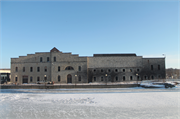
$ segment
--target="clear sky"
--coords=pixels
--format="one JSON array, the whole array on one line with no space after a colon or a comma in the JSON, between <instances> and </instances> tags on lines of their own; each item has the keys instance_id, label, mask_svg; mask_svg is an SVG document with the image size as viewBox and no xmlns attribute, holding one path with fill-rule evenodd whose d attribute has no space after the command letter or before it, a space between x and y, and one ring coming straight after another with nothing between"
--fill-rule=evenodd
<instances>
[{"instance_id":1,"label":"clear sky","mask_svg":"<svg viewBox=\"0 0 180 119\"><path fill-rule=\"evenodd\" d=\"M66 1L60 0L41 0L37 1L31 0L1 0L0 4L1 10L1 20L0 24L1 28L0 37L0 68L10 68L11 58L16 58L37 52L49 52L54 47L63 52L72 52L72 54L78 54L81 56L92 56L93 54L104 53L135 53L139 56L150 57L163 57L162 54L166 54L166 68L180 68L180 34L180 1L176 0L121 0L107 1L70 0Z\"/></svg>"}]
</instances>

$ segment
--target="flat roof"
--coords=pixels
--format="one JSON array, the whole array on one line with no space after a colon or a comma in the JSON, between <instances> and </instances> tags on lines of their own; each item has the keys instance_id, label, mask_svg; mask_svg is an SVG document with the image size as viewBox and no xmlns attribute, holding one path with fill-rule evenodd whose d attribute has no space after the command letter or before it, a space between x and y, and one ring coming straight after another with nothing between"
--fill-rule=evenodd
<instances>
[{"instance_id":1,"label":"flat roof","mask_svg":"<svg viewBox=\"0 0 180 119\"><path fill-rule=\"evenodd\" d=\"M114 56L112 57L117 56L136 56L136 54L134 53L130 53L132 54L93 54L94 57L111 57Z\"/></svg>"}]
</instances>

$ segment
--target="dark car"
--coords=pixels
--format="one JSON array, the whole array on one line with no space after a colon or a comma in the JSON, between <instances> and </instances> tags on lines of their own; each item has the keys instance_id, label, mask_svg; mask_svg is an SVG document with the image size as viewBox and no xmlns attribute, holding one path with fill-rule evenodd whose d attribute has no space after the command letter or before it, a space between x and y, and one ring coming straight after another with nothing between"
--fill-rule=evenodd
<instances>
[{"instance_id":1,"label":"dark car","mask_svg":"<svg viewBox=\"0 0 180 119\"><path fill-rule=\"evenodd\" d=\"M169 88L170 87L171 88L176 86L170 83L164 83L165 87L165 88Z\"/></svg>"}]
</instances>

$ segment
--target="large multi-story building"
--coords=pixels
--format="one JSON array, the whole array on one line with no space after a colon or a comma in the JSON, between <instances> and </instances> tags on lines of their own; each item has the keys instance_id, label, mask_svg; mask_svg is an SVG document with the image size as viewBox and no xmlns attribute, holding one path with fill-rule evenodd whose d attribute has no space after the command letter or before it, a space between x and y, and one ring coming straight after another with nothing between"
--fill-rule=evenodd
<instances>
[{"instance_id":1,"label":"large multi-story building","mask_svg":"<svg viewBox=\"0 0 180 119\"><path fill-rule=\"evenodd\" d=\"M144 58L141 56L136 56L136 54L94 54L93 57L81 57L77 55L74 55L70 53L61 53L58 49L54 48L49 52L38 52L34 54L27 54L27 56L19 56L19 58L11 58L11 81L16 82L20 84L25 83L35 83L38 81L42 81L44 80L49 81L53 81L56 83L79 83L100 82L111 82L134 81L138 80L159 79L165 79L165 58Z\"/></svg>"}]
</instances>

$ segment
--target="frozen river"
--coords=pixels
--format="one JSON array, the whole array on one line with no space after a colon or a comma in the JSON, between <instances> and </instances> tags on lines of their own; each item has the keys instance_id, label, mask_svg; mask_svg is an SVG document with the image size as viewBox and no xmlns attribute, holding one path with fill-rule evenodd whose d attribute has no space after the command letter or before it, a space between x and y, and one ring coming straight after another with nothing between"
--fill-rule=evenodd
<instances>
[{"instance_id":1,"label":"frozen river","mask_svg":"<svg viewBox=\"0 0 180 119\"><path fill-rule=\"evenodd\" d=\"M162 119L180 119L180 87L169 89L154 89L132 88L108 89L52 89L46 90L38 89L2 89L0 95L0 119L61 119L108 119Z\"/></svg>"}]
</instances>

